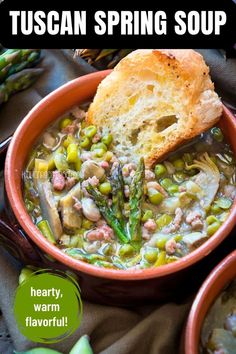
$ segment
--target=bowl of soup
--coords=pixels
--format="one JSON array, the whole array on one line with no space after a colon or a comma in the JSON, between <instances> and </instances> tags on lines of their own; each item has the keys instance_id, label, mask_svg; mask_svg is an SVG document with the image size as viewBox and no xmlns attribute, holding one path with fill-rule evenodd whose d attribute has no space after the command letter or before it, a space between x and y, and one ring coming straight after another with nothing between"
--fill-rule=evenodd
<instances>
[{"instance_id":1,"label":"bowl of soup","mask_svg":"<svg viewBox=\"0 0 236 354\"><path fill-rule=\"evenodd\" d=\"M105 303L128 304L145 299L167 299L186 277L190 268L213 251L227 236L235 224L235 142L236 125L233 115L225 107L219 124L182 146L150 169L145 168L143 160L135 161L125 156L117 157L113 149L115 142L110 132L86 123L86 112L100 82L111 71L104 71L87 75L67 83L49 95L33 108L22 122L15 133L8 150L5 168L5 179L7 199L11 210L8 214L14 232L7 230L9 236L15 233L14 239L28 256L27 260L37 265L51 266L74 271L79 278L83 295L89 299Z\"/></svg>"},{"instance_id":2,"label":"bowl of soup","mask_svg":"<svg viewBox=\"0 0 236 354\"><path fill-rule=\"evenodd\" d=\"M221 261L214 269L207 278L201 287L192 305L188 319L185 334L185 353L198 354L198 353L217 354L236 353L236 308L236 252L234 251Z\"/></svg>"}]
</instances>

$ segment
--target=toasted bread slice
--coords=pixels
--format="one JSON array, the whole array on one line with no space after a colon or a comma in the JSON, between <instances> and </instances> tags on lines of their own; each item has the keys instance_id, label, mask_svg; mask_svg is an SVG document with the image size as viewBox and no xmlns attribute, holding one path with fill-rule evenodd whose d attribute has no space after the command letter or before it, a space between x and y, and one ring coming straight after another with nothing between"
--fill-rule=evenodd
<instances>
[{"instance_id":1,"label":"toasted bread slice","mask_svg":"<svg viewBox=\"0 0 236 354\"><path fill-rule=\"evenodd\" d=\"M200 54L192 50L136 50L123 59L116 67L111 74L104 79L99 86L93 102L90 106L87 119L90 124L94 124L102 128L109 129L114 138L115 151L120 156L130 156L134 159L140 156L144 156L146 165L149 167L186 141L206 130L217 122L222 112L222 104L218 96L214 91L214 86L209 75L209 69Z\"/></svg>"}]
</instances>

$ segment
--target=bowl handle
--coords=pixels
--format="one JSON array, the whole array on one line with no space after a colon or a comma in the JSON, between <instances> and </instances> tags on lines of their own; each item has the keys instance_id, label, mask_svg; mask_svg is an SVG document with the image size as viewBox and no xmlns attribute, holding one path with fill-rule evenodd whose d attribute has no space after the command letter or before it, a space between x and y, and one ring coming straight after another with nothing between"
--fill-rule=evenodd
<instances>
[{"instance_id":1,"label":"bowl handle","mask_svg":"<svg viewBox=\"0 0 236 354\"><path fill-rule=\"evenodd\" d=\"M39 261L41 258L39 254L36 249L36 245L34 248L33 246L18 224L15 223L10 220L3 209L0 212L0 245L13 256L19 260L27 264L33 263Z\"/></svg>"}]
</instances>

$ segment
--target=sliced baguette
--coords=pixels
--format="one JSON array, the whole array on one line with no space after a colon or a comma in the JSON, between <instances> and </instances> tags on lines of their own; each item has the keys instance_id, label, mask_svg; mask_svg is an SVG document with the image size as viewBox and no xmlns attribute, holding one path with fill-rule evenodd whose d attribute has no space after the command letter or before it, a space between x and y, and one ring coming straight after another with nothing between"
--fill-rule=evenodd
<instances>
[{"instance_id":1,"label":"sliced baguette","mask_svg":"<svg viewBox=\"0 0 236 354\"><path fill-rule=\"evenodd\" d=\"M222 112L222 104L218 96L214 91L214 86L209 75L209 69L200 54L192 50L136 50L123 59L110 74L100 84L92 104L89 109L87 119L89 123L110 130L114 138L115 151L120 156L130 156L135 159L143 155L147 167L151 167L156 162L175 149L181 144L206 130L217 122Z\"/></svg>"}]
</instances>

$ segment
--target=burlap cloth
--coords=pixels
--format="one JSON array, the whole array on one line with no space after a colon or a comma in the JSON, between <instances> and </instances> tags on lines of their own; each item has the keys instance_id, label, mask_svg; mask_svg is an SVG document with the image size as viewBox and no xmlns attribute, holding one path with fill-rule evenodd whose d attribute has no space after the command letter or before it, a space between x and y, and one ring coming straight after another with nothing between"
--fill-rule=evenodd
<instances>
[{"instance_id":1,"label":"burlap cloth","mask_svg":"<svg viewBox=\"0 0 236 354\"><path fill-rule=\"evenodd\" d=\"M81 326L72 336L63 342L53 345L54 348L59 350L66 354L80 336L85 333L90 335L93 348L95 353L110 354L129 354L133 353L144 354L177 354L183 325L190 307L192 298L183 299L177 303L172 302L154 306L144 304L140 307L127 309L105 306L84 302L84 314ZM45 72L33 87L12 97L9 102L0 108L0 141L11 134L31 107L47 94L65 82L93 70L81 61L72 61L70 52L61 50L43 51L43 60L40 66L45 68ZM0 318L0 354L12 354L14 349L22 351L38 345L29 341L19 333L13 314L14 293L17 286L19 272L22 266L1 249L0 254L0 307L2 314ZM200 50L211 69L211 74L216 86L217 91L228 105L236 110L236 59L225 60L220 51L216 50Z\"/></svg>"}]
</instances>

